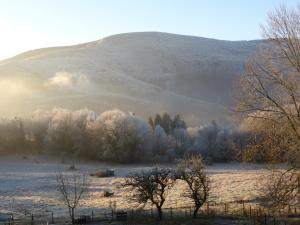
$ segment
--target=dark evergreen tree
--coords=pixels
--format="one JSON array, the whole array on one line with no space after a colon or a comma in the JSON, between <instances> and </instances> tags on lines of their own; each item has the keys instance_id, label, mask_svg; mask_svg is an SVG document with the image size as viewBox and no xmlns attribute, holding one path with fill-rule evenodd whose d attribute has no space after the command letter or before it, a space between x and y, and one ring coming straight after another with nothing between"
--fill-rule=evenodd
<instances>
[{"instance_id":1,"label":"dark evergreen tree","mask_svg":"<svg viewBox=\"0 0 300 225\"><path fill-rule=\"evenodd\" d=\"M154 123L155 126L160 125L160 127L162 123L162 119L160 115L158 114L155 116Z\"/></svg>"},{"instance_id":2,"label":"dark evergreen tree","mask_svg":"<svg viewBox=\"0 0 300 225\"><path fill-rule=\"evenodd\" d=\"M164 113L162 117L162 123L161 125L162 127L169 136L172 132L172 120L169 114L168 113Z\"/></svg>"},{"instance_id":3,"label":"dark evergreen tree","mask_svg":"<svg viewBox=\"0 0 300 225\"><path fill-rule=\"evenodd\" d=\"M152 117L149 117L148 122L152 128L153 130L155 127L155 125L153 120Z\"/></svg>"},{"instance_id":4,"label":"dark evergreen tree","mask_svg":"<svg viewBox=\"0 0 300 225\"><path fill-rule=\"evenodd\" d=\"M186 124L184 120L182 119L181 118L179 114L175 115L173 120L172 123L172 130L181 128L186 129Z\"/></svg>"}]
</instances>

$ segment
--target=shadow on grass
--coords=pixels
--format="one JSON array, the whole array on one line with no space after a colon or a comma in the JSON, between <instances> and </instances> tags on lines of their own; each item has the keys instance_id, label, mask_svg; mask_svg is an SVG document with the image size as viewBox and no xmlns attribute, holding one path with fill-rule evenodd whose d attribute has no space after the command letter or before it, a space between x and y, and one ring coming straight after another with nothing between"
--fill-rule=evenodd
<instances>
[{"instance_id":1,"label":"shadow on grass","mask_svg":"<svg viewBox=\"0 0 300 225\"><path fill-rule=\"evenodd\" d=\"M117 221L110 224L120 225L118 224L127 225L251 225L254 223L253 222L247 219L238 218L230 217L200 217L195 219L191 218L183 218L169 219L165 219L161 221L156 220L158 219L150 218L135 218L134 220L130 220L125 222L117 222Z\"/></svg>"}]
</instances>

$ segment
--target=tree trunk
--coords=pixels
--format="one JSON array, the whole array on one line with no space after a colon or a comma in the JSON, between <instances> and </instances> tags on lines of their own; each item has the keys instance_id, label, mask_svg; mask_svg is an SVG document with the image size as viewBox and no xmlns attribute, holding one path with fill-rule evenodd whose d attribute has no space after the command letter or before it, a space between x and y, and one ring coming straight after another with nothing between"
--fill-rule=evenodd
<instances>
[{"instance_id":1,"label":"tree trunk","mask_svg":"<svg viewBox=\"0 0 300 225\"><path fill-rule=\"evenodd\" d=\"M74 208L72 208L71 211L71 216L72 224L75 224L75 217L74 212Z\"/></svg>"},{"instance_id":2,"label":"tree trunk","mask_svg":"<svg viewBox=\"0 0 300 225\"><path fill-rule=\"evenodd\" d=\"M162 220L163 213L162 212L162 208L159 206L157 206L158 218L160 220Z\"/></svg>"},{"instance_id":3,"label":"tree trunk","mask_svg":"<svg viewBox=\"0 0 300 225\"><path fill-rule=\"evenodd\" d=\"M199 204L198 206L197 204L194 209L193 216L193 218L197 218L198 212L200 208Z\"/></svg>"}]
</instances>

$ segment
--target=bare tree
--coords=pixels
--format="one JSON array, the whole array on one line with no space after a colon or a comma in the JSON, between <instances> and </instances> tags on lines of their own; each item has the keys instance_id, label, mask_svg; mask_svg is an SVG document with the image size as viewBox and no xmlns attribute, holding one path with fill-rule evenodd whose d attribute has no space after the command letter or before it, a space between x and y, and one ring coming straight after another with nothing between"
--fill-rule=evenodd
<instances>
[{"instance_id":1,"label":"bare tree","mask_svg":"<svg viewBox=\"0 0 300 225\"><path fill-rule=\"evenodd\" d=\"M280 126L272 121L270 120L263 120L251 118L247 118L247 122L244 122L246 125L249 133L248 138L248 143L244 147L242 152L242 157L243 161L276 163L281 162L288 162L292 165L297 165L297 143L294 139L288 128L284 125Z\"/></svg>"},{"instance_id":2,"label":"bare tree","mask_svg":"<svg viewBox=\"0 0 300 225\"><path fill-rule=\"evenodd\" d=\"M143 203L145 204L149 202L155 206L157 210L160 221L163 215L162 208L168 194L168 190L172 187L174 183L172 170L165 168L155 168L149 171L143 171L139 173L132 175L125 179L125 186L131 187L134 194L132 200L136 201L141 204Z\"/></svg>"},{"instance_id":3,"label":"bare tree","mask_svg":"<svg viewBox=\"0 0 300 225\"><path fill-rule=\"evenodd\" d=\"M260 129L261 138L256 146L251 146L255 149L261 148L267 146L276 152L289 156L289 174L296 178L299 172L300 160L300 77L300 5L293 9L288 9L283 5L268 15L267 25L262 26L263 36L268 40L263 48L256 56L249 60L246 66L246 72L242 77L240 83L239 102L238 111L243 113L248 119L252 117L252 124L261 124ZM299 188L297 179L292 179L287 183L283 183L283 178L273 177L270 181L274 188L268 189L272 192L268 196L276 195L276 204L283 204L283 201L288 201L285 197L288 193L283 195L276 191L282 189L284 185L289 184L289 188L284 188L291 196L294 192L294 187ZM282 200L278 201L280 196Z\"/></svg>"},{"instance_id":4,"label":"bare tree","mask_svg":"<svg viewBox=\"0 0 300 225\"><path fill-rule=\"evenodd\" d=\"M298 129L300 122L300 21L300 7L293 10L288 10L282 6L274 12L269 14L267 25L263 27L263 35L269 40L269 44L247 63L246 68L246 73L242 76L241 83L242 94L240 93L239 105L238 110L248 117L259 119L263 122L265 120L271 121L279 127L284 126L292 136L294 143L300 144L300 129Z\"/></svg>"},{"instance_id":5,"label":"bare tree","mask_svg":"<svg viewBox=\"0 0 300 225\"><path fill-rule=\"evenodd\" d=\"M75 174L75 173L70 176L69 177L61 172L60 172L56 174L57 180L58 189L61 195L62 199L64 203L68 208L69 214L73 225L75 222L75 210L78 206L83 196L87 191L89 186L89 183L86 175L82 174Z\"/></svg>"},{"instance_id":6,"label":"bare tree","mask_svg":"<svg viewBox=\"0 0 300 225\"><path fill-rule=\"evenodd\" d=\"M263 190L263 194L265 195L267 201L263 204L267 207L274 210L283 208L287 207L296 206L300 204L300 173L292 169L287 170L273 170Z\"/></svg>"},{"instance_id":7,"label":"bare tree","mask_svg":"<svg viewBox=\"0 0 300 225\"><path fill-rule=\"evenodd\" d=\"M203 204L207 201L209 194L209 188L210 182L209 178L206 173L205 169L205 165L203 160L201 156L192 156L192 157L184 159L178 161L177 165L176 178L184 181L187 185L186 193L182 194L186 197L191 199L194 203L194 210L193 214L194 218L196 218L199 210Z\"/></svg>"}]
</instances>

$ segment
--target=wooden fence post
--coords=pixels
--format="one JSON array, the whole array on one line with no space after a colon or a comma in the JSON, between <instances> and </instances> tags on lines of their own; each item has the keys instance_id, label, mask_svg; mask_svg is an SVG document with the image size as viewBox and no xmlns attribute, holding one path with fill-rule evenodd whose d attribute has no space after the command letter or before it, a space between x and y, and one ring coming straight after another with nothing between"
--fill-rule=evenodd
<instances>
[{"instance_id":1,"label":"wooden fence post","mask_svg":"<svg viewBox=\"0 0 300 225\"><path fill-rule=\"evenodd\" d=\"M35 224L34 223L34 216L35 215L31 214L31 225Z\"/></svg>"},{"instance_id":2,"label":"wooden fence post","mask_svg":"<svg viewBox=\"0 0 300 225\"><path fill-rule=\"evenodd\" d=\"M173 217L173 211L171 206L170 210L171 220Z\"/></svg>"},{"instance_id":3,"label":"wooden fence post","mask_svg":"<svg viewBox=\"0 0 300 225\"><path fill-rule=\"evenodd\" d=\"M92 209L91 221L93 222L94 220L94 213Z\"/></svg>"}]
</instances>

